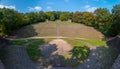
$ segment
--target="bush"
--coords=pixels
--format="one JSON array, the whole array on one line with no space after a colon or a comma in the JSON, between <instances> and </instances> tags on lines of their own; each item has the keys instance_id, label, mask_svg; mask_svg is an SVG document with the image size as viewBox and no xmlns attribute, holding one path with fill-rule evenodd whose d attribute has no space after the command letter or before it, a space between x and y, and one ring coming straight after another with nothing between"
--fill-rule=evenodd
<instances>
[{"instance_id":1,"label":"bush","mask_svg":"<svg viewBox=\"0 0 120 69\"><path fill-rule=\"evenodd\" d=\"M32 43L27 46L27 50L28 54L33 61L37 61L41 56L42 58L42 54L40 52L39 45L41 45L45 42L42 40L34 40Z\"/></svg>"},{"instance_id":2,"label":"bush","mask_svg":"<svg viewBox=\"0 0 120 69\"><path fill-rule=\"evenodd\" d=\"M89 52L89 48L88 48L85 46L82 47L82 46L77 47L79 46L75 47L74 47L72 51L72 56L76 57L76 58L80 60L78 61L84 61L87 57Z\"/></svg>"}]
</instances>

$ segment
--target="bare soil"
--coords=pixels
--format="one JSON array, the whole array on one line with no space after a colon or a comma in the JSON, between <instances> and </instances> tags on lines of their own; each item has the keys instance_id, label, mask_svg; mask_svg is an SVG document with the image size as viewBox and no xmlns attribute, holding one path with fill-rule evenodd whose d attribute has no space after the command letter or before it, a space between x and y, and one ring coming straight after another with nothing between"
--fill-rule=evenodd
<instances>
[{"instance_id":1,"label":"bare soil","mask_svg":"<svg viewBox=\"0 0 120 69\"><path fill-rule=\"evenodd\" d=\"M72 46L65 41L61 39L55 39L50 42L48 43L50 44L45 44L41 46L40 47L41 53L44 57L41 59L39 59L38 64L38 66L42 66L46 67L48 66L57 67L63 67L67 65L65 64L64 64L63 60L66 56L67 57L71 58L71 54L70 51L72 50ZM42 62L42 65L41 64Z\"/></svg>"},{"instance_id":2,"label":"bare soil","mask_svg":"<svg viewBox=\"0 0 120 69\"><path fill-rule=\"evenodd\" d=\"M57 49L58 50L54 51L60 55L66 56L70 54L68 52L72 50L72 46L65 41L61 39L56 39L52 41L51 40L50 44L56 44Z\"/></svg>"},{"instance_id":3,"label":"bare soil","mask_svg":"<svg viewBox=\"0 0 120 69\"><path fill-rule=\"evenodd\" d=\"M86 26L82 24L72 23L67 23L63 22L59 23L52 22L50 23L40 23L26 26L17 31L15 34L17 37L29 37L38 36L42 37L51 36L60 36L69 37L73 37L88 38L100 38L100 39L104 37L103 34L92 27Z\"/></svg>"}]
</instances>

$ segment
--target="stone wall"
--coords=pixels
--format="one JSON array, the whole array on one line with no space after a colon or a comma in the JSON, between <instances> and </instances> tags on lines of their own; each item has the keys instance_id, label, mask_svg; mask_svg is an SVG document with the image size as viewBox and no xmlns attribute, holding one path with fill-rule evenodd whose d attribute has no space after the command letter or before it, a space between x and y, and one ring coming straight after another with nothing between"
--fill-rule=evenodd
<instances>
[{"instance_id":1,"label":"stone wall","mask_svg":"<svg viewBox=\"0 0 120 69\"><path fill-rule=\"evenodd\" d=\"M115 47L118 52L120 53L120 37L118 35L117 37L110 39L112 40L107 41L107 45L110 46Z\"/></svg>"},{"instance_id":2,"label":"stone wall","mask_svg":"<svg viewBox=\"0 0 120 69\"><path fill-rule=\"evenodd\" d=\"M0 38L0 49L5 46L9 44L9 41L1 37Z\"/></svg>"}]
</instances>

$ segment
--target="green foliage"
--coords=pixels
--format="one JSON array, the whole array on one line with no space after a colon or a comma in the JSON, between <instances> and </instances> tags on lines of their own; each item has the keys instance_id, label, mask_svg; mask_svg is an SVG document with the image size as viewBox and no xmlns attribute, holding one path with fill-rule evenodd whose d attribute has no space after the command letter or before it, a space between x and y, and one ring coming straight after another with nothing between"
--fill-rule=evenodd
<instances>
[{"instance_id":1,"label":"green foliage","mask_svg":"<svg viewBox=\"0 0 120 69\"><path fill-rule=\"evenodd\" d=\"M0 24L0 37L3 36L7 35L6 34L6 30L4 25Z\"/></svg>"},{"instance_id":2,"label":"green foliage","mask_svg":"<svg viewBox=\"0 0 120 69\"><path fill-rule=\"evenodd\" d=\"M16 45L23 46L30 41L28 40L12 40L14 41L10 41L11 46L12 45Z\"/></svg>"},{"instance_id":3,"label":"green foliage","mask_svg":"<svg viewBox=\"0 0 120 69\"><path fill-rule=\"evenodd\" d=\"M55 21L56 20L56 16L55 12L54 12L50 11L52 12L46 12L47 18L47 19L51 21Z\"/></svg>"},{"instance_id":4,"label":"green foliage","mask_svg":"<svg viewBox=\"0 0 120 69\"><path fill-rule=\"evenodd\" d=\"M26 46L26 48L28 54L31 59L31 60L36 61L43 56L42 55L40 52L40 48L39 50L40 45L44 44L45 43L43 39L37 39L39 40L34 39L36 40L14 40L10 41L11 46L12 45L21 46ZM26 45L26 44L27 44L28 45Z\"/></svg>"},{"instance_id":5,"label":"green foliage","mask_svg":"<svg viewBox=\"0 0 120 69\"><path fill-rule=\"evenodd\" d=\"M118 4L114 6L112 10L112 14L116 16L120 14L120 4Z\"/></svg>"},{"instance_id":6,"label":"green foliage","mask_svg":"<svg viewBox=\"0 0 120 69\"><path fill-rule=\"evenodd\" d=\"M88 12L77 12L73 14L72 20L75 22L82 23L86 25L92 26L95 22L95 18L93 14Z\"/></svg>"},{"instance_id":7,"label":"green foliage","mask_svg":"<svg viewBox=\"0 0 120 69\"><path fill-rule=\"evenodd\" d=\"M25 20L24 19L23 21L24 17L22 13L18 13L18 12L12 9L2 8L0 8L0 16L1 14L0 19L0 25L1 27L0 32L1 36L8 35L9 34L14 30L19 29L23 24L24 26L25 21L24 23Z\"/></svg>"},{"instance_id":8,"label":"green foliage","mask_svg":"<svg viewBox=\"0 0 120 69\"><path fill-rule=\"evenodd\" d=\"M95 10L94 13L96 16L96 23L97 27L94 28L96 28L102 32L103 34L107 34L107 31L110 26L111 26L111 20L112 22L111 17L111 15L108 9L106 8L99 8Z\"/></svg>"},{"instance_id":9,"label":"green foliage","mask_svg":"<svg viewBox=\"0 0 120 69\"><path fill-rule=\"evenodd\" d=\"M36 12L29 12L31 13L26 13L25 15L28 19L29 17L29 22L30 24L38 22L38 13Z\"/></svg>"},{"instance_id":10,"label":"green foliage","mask_svg":"<svg viewBox=\"0 0 120 69\"><path fill-rule=\"evenodd\" d=\"M41 11L38 13L38 22L42 22L46 20L47 16L46 16L45 12Z\"/></svg>"},{"instance_id":11,"label":"green foliage","mask_svg":"<svg viewBox=\"0 0 120 69\"><path fill-rule=\"evenodd\" d=\"M27 46L27 50L28 54L33 61L37 61L41 56L42 58L42 54L40 52L39 46L43 44L44 42L42 39L40 40L33 40L33 42L32 42Z\"/></svg>"},{"instance_id":12,"label":"green foliage","mask_svg":"<svg viewBox=\"0 0 120 69\"><path fill-rule=\"evenodd\" d=\"M62 12L60 16L60 20L63 21L67 21L67 20L72 18L72 14L69 12Z\"/></svg>"},{"instance_id":13,"label":"green foliage","mask_svg":"<svg viewBox=\"0 0 120 69\"><path fill-rule=\"evenodd\" d=\"M81 21L82 17L82 12L75 12L73 15L72 20L73 22L82 23L82 19Z\"/></svg>"},{"instance_id":14,"label":"green foliage","mask_svg":"<svg viewBox=\"0 0 120 69\"><path fill-rule=\"evenodd\" d=\"M111 34L108 36L115 36L119 34L120 32L120 20L119 22L120 18L120 4L116 5L115 5L112 10L112 14L113 18L112 16L113 22L111 26L108 30L107 33Z\"/></svg>"},{"instance_id":15,"label":"green foliage","mask_svg":"<svg viewBox=\"0 0 120 69\"><path fill-rule=\"evenodd\" d=\"M78 59L80 60L78 61L83 61L87 58L89 51L89 49L85 46L78 46L80 47L76 46L78 47L74 47L72 51L72 55Z\"/></svg>"},{"instance_id":16,"label":"green foliage","mask_svg":"<svg viewBox=\"0 0 120 69\"><path fill-rule=\"evenodd\" d=\"M19 12L12 9L4 8L0 8L0 36L3 36L10 35L12 31L16 30L26 25L27 25L31 24L45 21L47 19L51 21L59 20L66 21L69 19L72 19L73 22L81 23L86 25L91 26L97 29L103 33L104 35L109 36L115 36L119 34L120 33L119 29L120 31L120 4L118 4L114 6L112 10L112 15L107 8L99 8L94 11L94 13L86 12L77 12L73 13L69 12L51 11L45 12L42 11L38 12L31 12L23 14L24 13L19 13Z\"/></svg>"},{"instance_id":17,"label":"green foliage","mask_svg":"<svg viewBox=\"0 0 120 69\"><path fill-rule=\"evenodd\" d=\"M95 21L95 18L93 14L89 12L83 12L82 20L84 20L82 22L83 24L91 26L94 25Z\"/></svg>"}]
</instances>

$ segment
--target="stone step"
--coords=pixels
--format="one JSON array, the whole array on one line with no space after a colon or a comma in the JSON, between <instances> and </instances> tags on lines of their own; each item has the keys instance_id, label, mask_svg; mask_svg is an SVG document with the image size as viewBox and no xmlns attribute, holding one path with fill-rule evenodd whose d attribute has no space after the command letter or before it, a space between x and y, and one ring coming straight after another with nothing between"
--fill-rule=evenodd
<instances>
[{"instance_id":1,"label":"stone step","mask_svg":"<svg viewBox=\"0 0 120 69\"><path fill-rule=\"evenodd\" d=\"M4 65L3 64L0 59L0 69L5 69Z\"/></svg>"},{"instance_id":2,"label":"stone step","mask_svg":"<svg viewBox=\"0 0 120 69\"><path fill-rule=\"evenodd\" d=\"M26 49L24 47L18 46L7 46L9 47L5 48L6 54L4 61L6 68L7 69L37 69L37 66L32 62L27 54Z\"/></svg>"}]
</instances>

